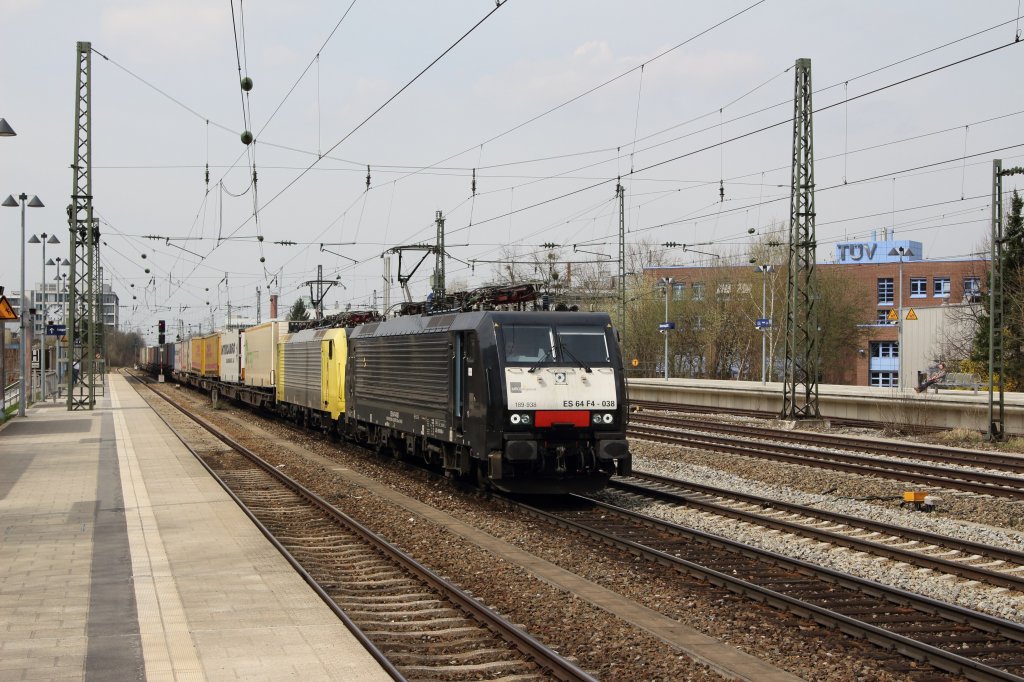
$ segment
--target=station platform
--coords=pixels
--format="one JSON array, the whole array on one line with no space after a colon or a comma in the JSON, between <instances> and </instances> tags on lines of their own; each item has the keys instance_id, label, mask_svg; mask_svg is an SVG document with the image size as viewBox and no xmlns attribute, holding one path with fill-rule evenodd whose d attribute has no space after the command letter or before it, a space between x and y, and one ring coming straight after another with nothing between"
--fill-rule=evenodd
<instances>
[{"instance_id":1,"label":"station platform","mask_svg":"<svg viewBox=\"0 0 1024 682\"><path fill-rule=\"evenodd\" d=\"M9 420L0 430L0 680L387 680L391 679L256 528L122 376L110 375L107 392L92 411L67 412L64 403L35 405L24 418Z\"/></svg>"},{"instance_id":2,"label":"station platform","mask_svg":"<svg viewBox=\"0 0 1024 682\"><path fill-rule=\"evenodd\" d=\"M876 422L947 428L963 428L984 432L988 430L988 390L946 390L918 393L910 389L820 384L818 401L821 418L856 419ZM628 380L629 397L634 400L644 400L723 409L757 410L776 414L782 411L784 384L777 382L737 381L733 380L632 378ZM1005 392L1004 397L1004 416L1005 432L1009 435L1024 435L1024 392Z\"/></svg>"}]
</instances>

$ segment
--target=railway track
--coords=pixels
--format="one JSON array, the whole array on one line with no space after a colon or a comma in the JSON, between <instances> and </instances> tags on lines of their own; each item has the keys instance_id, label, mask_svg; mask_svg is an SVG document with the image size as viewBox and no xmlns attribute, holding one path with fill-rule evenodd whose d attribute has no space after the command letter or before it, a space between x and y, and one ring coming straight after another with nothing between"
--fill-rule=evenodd
<instances>
[{"instance_id":1,"label":"railway track","mask_svg":"<svg viewBox=\"0 0 1024 682\"><path fill-rule=\"evenodd\" d=\"M163 399L150 404L292 565L395 679L424 680L534 679L593 680L586 673L398 549L190 411L155 391L148 392Z\"/></svg>"},{"instance_id":2,"label":"railway track","mask_svg":"<svg viewBox=\"0 0 1024 682\"><path fill-rule=\"evenodd\" d=\"M682 415L656 414L645 412L635 412L629 417L632 423L656 424L762 439L871 453L893 457L902 457L963 466L981 467L1024 475L1024 456L976 450L965 450L889 440L877 441L834 434L802 431L785 431L775 428L724 422L712 422ZM643 403L647 409L671 410L677 408L661 403Z\"/></svg>"},{"instance_id":3,"label":"railway track","mask_svg":"<svg viewBox=\"0 0 1024 682\"><path fill-rule=\"evenodd\" d=\"M879 478L902 481L1018 500L1024 499L1024 477L1011 475L952 469L945 467L846 452L838 452L798 445L756 440L725 434L709 433L702 430L680 430L679 426L670 421L663 425L631 423L629 433L633 437L684 446L819 468L829 469Z\"/></svg>"},{"instance_id":4,"label":"railway track","mask_svg":"<svg viewBox=\"0 0 1024 682\"><path fill-rule=\"evenodd\" d=\"M1024 591L1024 553L1007 549L814 508L635 471L630 477L612 479L609 487L627 494L639 502L658 502L693 508L747 523L899 561L922 568L1013 590Z\"/></svg>"},{"instance_id":5,"label":"railway track","mask_svg":"<svg viewBox=\"0 0 1024 682\"><path fill-rule=\"evenodd\" d=\"M580 504L569 508L541 509L522 504L522 510L538 518L580 533L754 599L816 621L944 671L976 680L1024 680L1024 627L1017 624L714 536L580 496ZM905 675L921 674L932 679L936 677L909 664L893 671Z\"/></svg>"}]
</instances>

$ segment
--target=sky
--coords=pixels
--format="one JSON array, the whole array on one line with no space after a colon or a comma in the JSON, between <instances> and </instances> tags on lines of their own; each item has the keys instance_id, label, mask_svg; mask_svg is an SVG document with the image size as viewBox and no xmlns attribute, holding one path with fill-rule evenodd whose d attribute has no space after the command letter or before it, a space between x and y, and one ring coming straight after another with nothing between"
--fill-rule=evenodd
<instances>
[{"instance_id":1,"label":"sky","mask_svg":"<svg viewBox=\"0 0 1024 682\"><path fill-rule=\"evenodd\" d=\"M318 275L338 283L326 294L325 307L361 309L402 298L397 284L384 281L386 249L434 240L436 211L445 216L448 288L484 286L507 258L526 263L555 243L559 260L604 261L617 258L617 181L624 185L627 243L650 245L662 264L702 264L712 255L745 264L754 244L788 222L795 59L812 61L816 226L820 261L830 260L837 242L869 239L884 228L923 244L925 258L964 258L984 250L990 224L993 158L1014 167L1024 155L1024 97L1015 82L1024 55L1019 0L992 0L986 3L758 0L699 3L653 0L630 3L537 0L323 1L309 0L0 0L4 22L0 50L0 112L18 135L0 139L0 195L36 194L46 205L26 212L26 234L55 233L62 243L47 248L47 258L69 255L66 211L73 185L76 41L92 42L92 195L101 230L104 279L120 295L122 327L154 339L157 319L165 319L171 332L224 325L229 302L236 317L255 317L258 288L265 320L270 290L280 294L282 315ZM19 210L0 210L0 285L17 291L21 264ZM42 249L27 244L25 277L29 289L42 279ZM409 282L417 301L428 293L431 256ZM240 71L255 84L246 97L239 88ZM240 139L247 128L256 138L248 148ZM1023 180L1008 176L1007 191Z\"/></svg>"}]
</instances>

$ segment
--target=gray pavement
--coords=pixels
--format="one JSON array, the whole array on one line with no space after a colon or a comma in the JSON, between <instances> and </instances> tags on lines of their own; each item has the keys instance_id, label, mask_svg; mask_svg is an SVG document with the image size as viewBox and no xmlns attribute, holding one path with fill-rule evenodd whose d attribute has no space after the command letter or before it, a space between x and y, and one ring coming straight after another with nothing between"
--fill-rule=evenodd
<instances>
[{"instance_id":1,"label":"gray pavement","mask_svg":"<svg viewBox=\"0 0 1024 682\"><path fill-rule=\"evenodd\" d=\"M386 680L387 676L120 375L110 375L108 395L100 399L94 411L67 412L62 404L31 407L26 418L10 420L0 432L0 680L68 679L115 680Z\"/></svg>"}]
</instances>

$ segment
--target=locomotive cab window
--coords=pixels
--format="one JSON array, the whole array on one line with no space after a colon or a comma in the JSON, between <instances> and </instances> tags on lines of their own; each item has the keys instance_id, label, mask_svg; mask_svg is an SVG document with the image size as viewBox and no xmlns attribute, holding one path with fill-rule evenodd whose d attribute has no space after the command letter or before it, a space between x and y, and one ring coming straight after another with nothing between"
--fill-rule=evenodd
<instances>
[{"instance_id":1,"label":"locomotive cab window","mask_svg":"<svg viewBox=\"0 0 1024 682\"><path fill-rule=\"evenodd\" d=\"M507 325L503 328L505 361L511 364L538 364L542 365L564 363L605 364L610 363L610 355L605 328L600 326L564 325L553 327L546 325Z\"/></svg>"},{"instance_id":2,"label":"locomotive cab window","mask_svg":"<svg viewBox=\"0 0 1024 682\"><path fill-rule=\"evenodd\" d=\"M505 358L508 363L533 363L552 360L554 356L554 341L551 327L546 325L517 325L513 324L505 326L503 331Z\"/></svg>"},{"instance_id":3,"label":"locomotive cab window","mask_svg":"<svg viewBox=\"0 0 1024 682\"><path fill-rule=\"evenodd\" d=\"M592 364L610 363L609 351L604 327L592 326L568 326L562 325L557 328L557 333L559 344L559 359L567 359Z\"/></svg>"}]
</instances>

